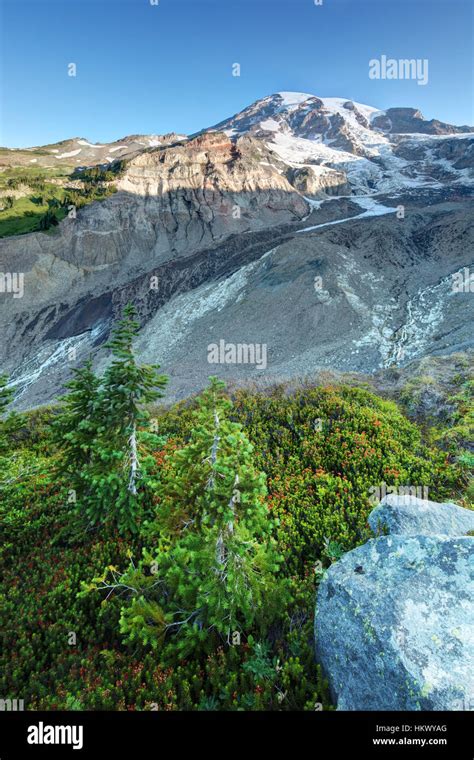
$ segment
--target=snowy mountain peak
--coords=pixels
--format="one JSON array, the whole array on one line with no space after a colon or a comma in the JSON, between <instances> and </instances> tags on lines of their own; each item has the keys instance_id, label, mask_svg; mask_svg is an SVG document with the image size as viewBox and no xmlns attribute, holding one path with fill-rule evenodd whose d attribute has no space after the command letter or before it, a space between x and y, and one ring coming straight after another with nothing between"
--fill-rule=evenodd
<instances>
[{"instance_id":1,"label":"snowy mountain peak","mask_svg":"<svg viewBox=\"0 0 474 760\"><path fill-rule=\"evenodd\" d=\"M421 112L413 108L391 108L383 110L348 99L335 97L320 97L306 93L281 91L258 100L238 113L214 126L211 130L223 131L232 140L237 141L245 135L260 141L289 169L280 167L280 171L290 172L292 182L297 170L304 179L302 190L306 194L313 194L307 188L318 185L324 173L324 183L333 182L339 189L348 185L353 193L383 192L448 181L471 182L473 136L469 127L458 127L436 120L425 120ZM466 138L465 145L455 144L461 142L455 138Z\"/></svg>"},{"instance_id":2,"label":"snowy mountain peak","mask_svg":"<svg viewBox=\"0 0 474 760\"><path fill-rule=\"evenodd\" d=\"M284 106L291 106L298 105L310 99L314 98L314 96L307 93L282 91L275 94L282 99ZM276 97L274 95L269 97Z\"/></svg>"},{"instance_id":3,"label":"snowy mountain peak","mask_svg":"<svg viewBox=\"0 0 474 760\"><path fill-rule=\"evenodd\" d=\"M233 135L256 130L260 127L264 130L270 126L264 123L270 119L276 119L280 125L286 124L292 131L298 131L298 136L314 136L304 134L312 129L313 133L321 134L330 126L331 118L336 117L349 121L358 121L368 127L371 119L375 114L380 113L378 109L351 101L343 98L322 98L307 93L282 91L263 98L256 101L231 118L219 123L213 128L223 130Z\"/></svg>"},{"instance_id":4,"label":"snowy mountain peak","mask_svg":"<svg viewBox=\"0 0 474 760\"><path fill-rule=\"evenodd\" d=\"M414 108L391 108L383 110L345 98L333 97L320 97L309 93L282 91L265 97L254 102L235 115L215 125L212 129L225 131L229 136L234 137L249 132L255 133L260 130L292 132L296 137L334 140L334 133L345 129L354 134L344 136L357 141L364 137L360 129L387 135L416 134L446 135L471 132L473 128L466 126L459 127L434 119L426 121L420 111ZM349 147L345 141L344 149Z\"/></svg>"}]
</instances>

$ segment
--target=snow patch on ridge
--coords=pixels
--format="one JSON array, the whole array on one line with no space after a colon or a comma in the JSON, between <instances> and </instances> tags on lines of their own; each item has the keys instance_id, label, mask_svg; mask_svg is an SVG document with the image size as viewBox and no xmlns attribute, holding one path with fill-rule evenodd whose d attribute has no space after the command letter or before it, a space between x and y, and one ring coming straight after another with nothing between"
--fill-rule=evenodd
<instances>
[{"instance_id":1,"label":"snow patch on ridge","mask_svg":"<svg viewBox=\"0 0 474 760\"><path fill-rule=\"evenodd\" d=\"M281 91L277 93L283 100L283 105L290 108L295 107L316 96L306 93L287 91Z\"/></svg>"},{"instance_id":2,"label":"snow patch on ridge","mask_svg":"<svg viewBox=\"0 0 474 760\"><path fill-rule=\"evenodd\" d=\"M260 127L265 130L272 131L277 131L281 128L280 127L279 123L275 120L270 118L264 120L260 122Z\"/></svg>"},{"instance_id":3,"label":"snow patch on ridge","mask_svg":"<svg viewBox=\"0 0 474 760\"><path fill-rule=\"evenodd\" d=\"M85 140L79 140L78 139L77 144L91 148L96 149L98 149L107 147L107 145L96 144L92 144Z\"/></svg>"},{"instance_id":4,"label":"snow patch on ridge","mask_svg":"<svg viewBox=\"0 0 474 760\"><path fill-rule=\"evenodd\" d=\"M55 156L59 159L72 157L77 155L82 152L82 148L80 148L73 151L64 153L57 156Z\"/></svg>"},{"instance_id":5,"label":"snow patch on ridge","mask_svg":"<svg viewBox=\"0 0 474 760\"><path fill-rule=\"evenodd\" d=\"M68 360L68 352L74 348L78 353L94 344L107 327L106 322L100 322L91 330L83 333L46 344L42 346L37 354L31 359L21 364L11 376L8 386L16 389L16 400L22 397L29 387L37 381L41 376L60 363L65 364Z\"/></svg>"},{"instance_id":6,"label":"snow patch on ridge","mask_svg":"<svg viewBox=\"0 0 474 760\"><path fill-rule=\"evenodd\" d=\"M382 204L377 201L372 197L368 196L351 196L351 199L360 206L366 210L360 214L354 216L328 222L308 227L297 231L297 233L306 232L321 228L338 224L349 221L352 221L368 217L384 215L390 213L394 213L397 209L393 207L389 207Z\"/></svg>"}]
</instances>

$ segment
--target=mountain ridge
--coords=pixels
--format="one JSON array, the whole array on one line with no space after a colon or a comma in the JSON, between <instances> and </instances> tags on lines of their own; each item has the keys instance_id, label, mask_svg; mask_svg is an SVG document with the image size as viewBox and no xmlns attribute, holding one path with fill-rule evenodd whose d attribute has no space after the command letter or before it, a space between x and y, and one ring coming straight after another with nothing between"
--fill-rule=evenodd
<instances>
[{"instance_id":1,"label":"mountain ridge","mask_svg":"<svg viewBox=\"0 0 474 760\"><path fill-rule=\"evenodd\" d=\"M410 107L390 107L382 109L355 101L349 98L332 97L319 97L313 94L294 91L280 91L256 100L252 104L217 123L212 127L206 127L196 132L187 134L174 132L161 134L136 133L119 137L111 141L92 141L83 136L68 137L52 143L23 147L16 147L0 146L0 150L18 154L18 153L49 149L52 159L56 148L67 144L78 143L96 150L105 147L136 141L159 141L165 145L172 140L180 140L193 138L211 129L217 129L260 104L272 104L277 98L281 99L282 108L296 108L310 101L317 102L328 105L332 103L348 104L348 110L355 109L361 111L363 115L370 114L371 118L376 120L388 114L411 116L414 124L422 130L426 129L446 128L446 134L465 133L474 133L474 126L462 125L455 125L435 119L426 120L418 108ZM385 131L382 120L379 127L381 131ZM393 129L394 133L402 134L405 132L397 132ZM145 147L156 147L151 144Z\"/></svg>"},{"instance_id":2,"label":"mountain ridge","mask_svg":"<svg viewBox=\"0 0 474 760\"><path fill-rule=\"evenodd\" d=\"M20 405L36 404L39 398L54 398L73 367L63 356L73 347L79 364L92 349L99 364L110 325L128 299L137 302L142 323L141 356L148 360L164 360L169 368L176 398L199 389L214 369L207 361L207 344L218 337L238 343L268 343L270 363L266 373L289 377L324 366L343 371L373 371L431 353L467 350L472 344L468 327L473 302L465 293L454 299L449 279L472 264L471 198L474 192L474 133L442 122L425 122L415 109L398 109L397 115L340 98L320 98L302 93L278 93L259 100L229 118L190 137L169 133L155 144L137 146L137 136L131 135L126 154L114 150L123 167L114 182L117 193L79 209L75 218L65 218L51 235L39 232L0 239L0 269L24 272L26 299L0 296L0 314L7 340L0 352L0 367L11 374ZM103 152L110 156L110 145L93 145L82 138L76 160ZM255 374L255 367L220 367L219 371L231 380ZM392 128L411 122L427 132L394 133ZM166 326L166 338L156 340L160 319ZM159 277L156 290L150 287L151 277ZM276 327L283 314L286 321L282 330Z\"/></svg>"}]
</instances>

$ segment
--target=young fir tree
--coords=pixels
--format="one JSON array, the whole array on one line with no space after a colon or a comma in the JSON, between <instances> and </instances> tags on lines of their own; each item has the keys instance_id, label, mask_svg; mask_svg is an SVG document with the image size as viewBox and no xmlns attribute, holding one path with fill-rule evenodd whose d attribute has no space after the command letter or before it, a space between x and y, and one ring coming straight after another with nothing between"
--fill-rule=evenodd
<instances>
[{"instance_id":1,"label":"young fir tree","mask_svg":"<svg viewBox=\"0 0 474 760\"><path fill-rule=\"evenodd\" d=\"M94 444L98 429L97 408L99 394L100 380L94 373L92 369L92 361L90 358L81 368L73 370L73 377L66 385L69 392L62 400L62 407L60 412L53 423L53 436L60 447L61 457L58 469L59 474L66 477L69 488L79 502L88 495L90 488L87 476L88 470L92 463L94 452Z\"/></svg>"},{"instance_id":2,"label":"young fir tree","mask_svg":"<svg viewBox=\"0 0 474 760\"><path fill-rule=\"evenodd\" d=\"M150 431L149 415L143 406L162 396L160 390L167 384L167 377L158 374L159 365L138 365L135 359L132 344L140 326L133 305L129 304L125 307L123 319L119 320L107 345L112 350L113 360L105 372L94 408L94 422L97 426L93 444L92 463L84 470L89 492L85 507L86 513L93 523L114 523L121 532L137 532L140 516L145 506L151 506L152 501L153 481L151 475L155 463L150 451L160 443L158 437Z\"/></svg>"},{"instance_id":3,"label":"young fir tree","mask_svg":"<svg viewBox=\"0 0 474 760\"><path fill-rule=\"evenodd\" d=\"M7 386L8 377L5 373L0 376L0 417L3 417L4 414L13 397L13 389Z\"/></svg>"},{"instance_id":4,"label":"young fir tree","mask_svg":"<svg viewBox=\"0 0 474 760\"><path fill-rule=\"evenodd\" d=\"M8 376L3 373L0 377L0 456L5 455L8 449L8 442L9 436L16 431L20 424L20 416L14 413L7 414L7 409L13 398L14 393L13 388L7 386Z\"/></svg>"},{"instance_id":5,"label":"young fir tree","mask_svg":"<svg viewBox=\"0 0 474 760\"><path fill-rule=\"evenodd\" d=\"M104 578L98 579L104 587L124 586L136 592L129 605L122 608L121 629L131 639L140 639L154 646L165 644L168 650L184 656L200 644L208 652L219 639L229 641L235 631L247 633L257 625L263 626L277 599L284 592L275 579L280 560L271 534L272 526L264 499L266 494L265 475L255 469L252 454L253 448L239 425L227 419L232 404L223 394L225 384L211 377L211 386L201 395L194 419L194 427L190 444L171 455L164 470L158 490L160 501L152 534L156 539L156 550L147 553L138 567L132 566L119 581L115 575L110 585Z\"/></svg>"}]
</instances>

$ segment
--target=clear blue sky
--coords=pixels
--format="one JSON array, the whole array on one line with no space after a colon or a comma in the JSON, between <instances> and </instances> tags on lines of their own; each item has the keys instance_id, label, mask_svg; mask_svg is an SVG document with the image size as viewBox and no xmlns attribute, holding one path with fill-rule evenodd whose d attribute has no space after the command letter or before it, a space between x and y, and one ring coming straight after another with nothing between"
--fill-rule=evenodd
<instances>
[{"instance_id":1,"label":"clear blue sky","mask_svg":"<svg viewBox=\"0 0 474 760\"><path fill-rule=\"evenodd\" d=\"M280 90L294 90L325 96L345 97L382 108L399 105L420 107L426 118L434 117L458 124L473 123L473 53L472 0L323 0L323 6L315 6L314 0L159 0L159 6L152 6L149 0L2 0L1 61L2 88L0 144L15 147L45 144L77 135L95 141L110 141L132 133L194 132L237 112L256 99ZM368 77L368 60L381 57L429 59L429 83L423 87L414 81L372 80ZM77 64L77 78L67 77L67 63ZM233 62L241 64L241 77L230 75Z\"/></svg>"}]
</instances>

